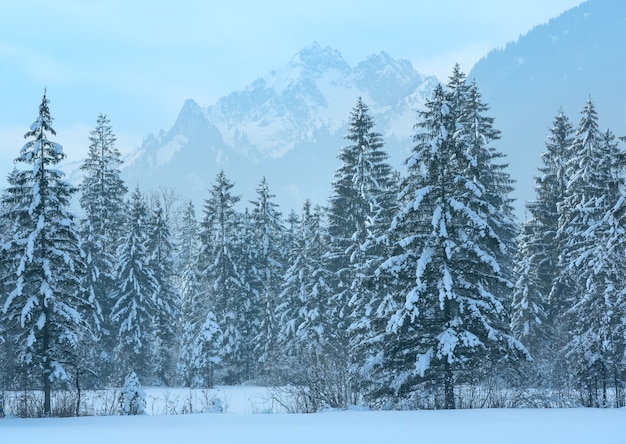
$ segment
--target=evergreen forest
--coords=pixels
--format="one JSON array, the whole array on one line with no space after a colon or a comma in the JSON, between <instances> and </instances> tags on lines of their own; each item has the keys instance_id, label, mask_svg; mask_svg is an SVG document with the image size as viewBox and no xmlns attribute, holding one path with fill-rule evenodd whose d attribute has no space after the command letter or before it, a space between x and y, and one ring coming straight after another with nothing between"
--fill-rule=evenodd
<instances>
[{"instance_id":1,"label":"evergreen forest","mask_svg":"<svg viewBox=\"0 0 626 444\"><path fill-rule=\"evenodd\" d=\"M0 200L0 414L6 392L41 392L39 416L54 415L54 393L132 385L207 388L217 385L256 384L289 388L306 411L361 405L373 409L447 409L481 407L623 407L626 403L626 155L613 131L601 128L592 98L583 104L577 122L558 109L552 122L545 122L547 138L535 180L536 199L525 204L526 220L518 222L510 195L514 188L505 156L497 148L500 133L476 82L468 80L457 65L417 112L410 154L399 172L389 164L384 141L366 103L359 98L350 113L344 147L337 147L339 162L325 206L306 201L300 210L281 211L265 178L257 186L255 199L244 203L225 171L218 172L200 209L172 189L142 190L138 184L132 189L121 179L122 159L109 118L101 113L88 139L81 184L71 185L58 165L66 157L56 135L46 92L15 161Z\"/></svg>"}]
</instances>

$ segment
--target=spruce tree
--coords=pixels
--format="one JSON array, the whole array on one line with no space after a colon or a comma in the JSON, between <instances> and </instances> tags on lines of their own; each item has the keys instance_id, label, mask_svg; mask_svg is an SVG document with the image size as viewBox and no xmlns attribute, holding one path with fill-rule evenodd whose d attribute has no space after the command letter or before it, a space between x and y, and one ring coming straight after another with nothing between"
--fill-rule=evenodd
<instances>
[{"instance_id":1,"label":"spruce tree","mask_svg":"<svg viewBox=\"0 0 626 444\"><path fill-rule=\"evenodd\" d=\"M76 189L63 179L63 173L55 167L65 157L61 145L49 139L55 134L49 109L49 101L44 93L37 118L25 135L27 140L15 162L25 169L16 169L9 177L9 184L3 199L6 210L3 216L3 225L9 229L1 253L3 309L8 334L15 348L22 384L34 378L44 393L43 414L51 415L51 393L53 384L69 380L69 368L81 366L80 343L89 340L97 321L98 305L92 294L86 293L82 285L85 275L84 253L80 247L77 222L69 210L71 198Z\"/></svg>"},{"instance_id":2,"label":"spruce tree","mask_svg":"<svg viewBox=\"0 0 626 444\"><path fill-rule=\"evenodd\" d=\"M180 322L181 326L180 353L177 364L177 373L179 377L186 386L197 387L211 387L214 382L214 373L220 362L222 337L220 327L215 316L210 307L208 281L203 274L206 268L206 262L209 258L206 246L202 255L197 222L196 222L194 205L189 202L183 212L181 228L179 235L179 251L178 260L182 273L180 281L181 313Z\"/></svg>"},{"instance_id":3,"label":"spruce tree","mask_svg":"<svg viewBox=\"0 0 626 444\"><path fill-rule=\"evenodd\" d=\"M597 112L590 98L583 111L572 146L572 153L567 165L569 179L560 211L559 230L557 234L563 245L561 271L557 284L562 288L567 309L564 313L570 335L566 345L567 357L584 394L584 403L589 406L607 405L607 386L619 377L613 370L619 367L622 358L616 354L624 340L614 336L615 320L624 315L618 309L621 296L622 278L621 260L611 250L610 240L616 228L615 224L608 223L624 190L624 153L618 148L614 135L609 131L604 133L599 130Z\"/></svg>"},{"instance_id":4,"label":"spruce tree","mask_svg":"<svg viewBox=\"0 0 626 444\"><path fill-rule=\"evenodd\" d=\"M125 216L124 198L128 189L120 177L121 155L115 145L116 139L107 115L99 114L95 128L89 134L90 145L87 156L81 167L83 177L80 192L79 201L83 214L80 231L86 257L87 273L85 287L102 308L103 325L101 343L102 351L110 357L115 342L111 336L111 327L108 322L113 301L111 297L115 284L114 273L116 256L121 237Z\"/></svg>"},{"instance_id":5,"label":"spruce tree","mask_svg":"<svg viewBox=\"0 0 626 444\"><path fill-rule=\"evenodd\" d=\"M400 299L387 304L389 338L385 343L385 363L381 376L395 395L406 396L423 387L431 387L445 408L456 408L455 387L462 382L480 380L486 362L496 363L505 356L524 353L526 349L508 333L507 290L512 272L503 258L511 241L510 201L506 194L510 183L502 167L493 161L500 156L490 145L499 136L483 113L487 108L468 92L457 95L464 80L455 70L448 88L438 85L423 111L418 112L414 150L407 160L408 174L400 189L400 209L391 226L391 235L395 242L395 253L382 267L394 278Z\"/></svg>"},{"instance_id":6,"label":"spruce tree","mask_svg":"<svg viewBox=\"0 0 626 444\"><path fill-rule=\"evenodd\" d=\"M281 240L283 236L284 227L282 226L281 215L272 199L274 195L270 194L267 182L264 177L257 189L257 199L251 202L253 206L251 214L252 232L252 247L255 252L254 259L251 265L252 274L250 281L255 299L259 305L258 310L258 328L254 341L255 355L264 372L270 371L277 352L275 345L278 326L276 318L276 308L279 302L278 298L284 270Z\"/></svg>"},{"instance_id":7,"label":"spruce tree","mask_svg":"<svg viewBox=\"0 0 626 444\"><path fill-rule=\"evenodd\" d=\"M294 259L286 272L278 309L280 324L278 343L283 355L282 370L283 382L302 388L311 409L329 406L336 408L345 408L356 400L349 371L349 356L345 354L342 345L343 333L338 331L334 309L329 303L333 295L333 290L329 283L334 278L333 273L328 267L327 253L328 249L328 237L323 211L318 207L312 209L309 201L305 201L302 212L299 235L293 255Z\"/></svg>"},{"instance_id":8,"label":"spruce tree","mask_svg":"<svg viewBox=\"0 0 626 444\"><path fill-rule=\"evenodd\" d=\"M206 374L206 369L198 367L199 363L196 353L197 347L197 339L200 335L203 323L209 315L214 316L209 310L208 290L201 271L204 267L199 263L196 255L196 260L188 265L183 272L181 279L181 316L180 320L181 328L180 353L177 364L177 374L185 386L203 386L205 379L197 376Z\"/></svg>"},{"instance_id":9,"label":"spruce tree","mask_svg":"<svg viewBox=\"0 0 626 444\"><path fill-rule=\"evenodd\" d=\"M158 305L156 298L159 288L159 284L150 266L147 246L148 240L148 216L145 200L137 187L131 196L130 211L122 243L118 250L115 276L117 285L113 292L114 303L111 314L111 321L115 335L118 339L115 350L116 361L119 378L133 368L143 380L152 380L154 376L155 342L157 333Z\"/></svg>"},{"instance_id":10,"label":"spruce tree","mask_svg":"<svg viewBox=\"0 0 626 444\"><path fill-rule=\"evenodd\" d=\"M204 216L201 222L201 249L198 262L203 268L201 272L208 299L208 310L214 313L217 323L221 328L223 336L221 369L224 382L231 383L241 382L245 376L245 361L244 351L241 347L245 333L246 320L245 316L246 294L241 273L237 265L239 242L240 218L234 206L241 198L232 193L233 184L221 170L213 184L209 198L205 201Z\"/></svg>"},{"instance_id":11,"label":"spruce tree","mask_svg":"<svg viewBox=\"0 0 626 444\"><path fill-rule=\"evenodd\" d=\"M327 238L324 229L322 213L320 208L312 208L310 201L306 200L303 206L300 227L293 255L294 258L285 274L278 308L280 329L278 343L290 367L299 363L306 365L306 355L323 355L335 340L334 327L331 323L331 312L327 302L332 294L329 283L333 277L331 271L326 268L327 263L325 259Z\"/></svg>"},{"instance_id":12,"label":"spruce tree","mask_svg":"<svg viewBox=\"0 0 626 444\"><path fill-rule=\"evenodd\" d=\"M592 321L587 325L587 329L582 336L592 334L596 328L608 342L602 344L602 354L608 357L603 381L608 386L612 386L614 407L626 407L626 392L624 384L626 380L626 373L624 369L624 356L626 356L626 295L622 288L623 277L626 273L625 265L623 259L626 254L626 193L622 190L618 201L609 211L604 219L605 226L604 230L607 235L607 239L599 243L594 254L596 260L593 265L597 275L603 279L605 283L600 290L604 299L598 298L593 302L589 301L588 305L600 305L599 310L606 310L602 318L595 316L595 320L602 319L607 321L608 332L605 325L595 325ZM605 398L604 405L610 405ZM600 279L595 281L601 283Z\"/></svg>"},{"instance_id":13,"label":"spruce tree","mask_svg":"<svg viewBox=\"0 0 626 444\"><path fill-rule=\"evenodd\" d=\"M554 119L546 144L546 151L541 155L542 164L539 168L540 175L535 177L536 199L526 204L530 219L524 223L520 237L517 273L518 279L516 284L513 305L512 332L535 354L545 354L550 343L558 348L557 334L559 321L563 313L563 306L560 302L559 290L552 292L554 282L559 274L559 257L561 250L557 237L559 213L559 206L563 201L567 184L566 163L573 140L573 126L561 108ZM555 361L554 352L550 352L548 360Z\"/></svg>"},{"instance_id":14,"label":"spruce tree","mask_svg":"<svg viewBox=\"0 0 626 444\"><path fill-rule=\"evenodd\" d=\"M380 238L389 225L395 205L395 190L393 180L393 170L387 162L388 158L381 135L374 130L374 122L365 103L359 98L351 113L348 132L344 137L349 143L339 151L338 157L342 163L336 172L329 204L328 217L330 241L329 266L337 277L327 283L334 287L331 305L335 319L338 354L350 356L350 365L356 376L356 370L362 367L366 355L371 353L372 345L367 343L367 339L372 333L370 318L373 307L379 304L380 291L376 287L374 276L375 271L384 260L385 248L380 242Z\"/></svg>"},{"instance_id":15,"label":"spruce tree","mask_svg":"<svg viewBox=\"0 0 626 444\"><path fill-rule=\"evenodd\" d=\"M199 247L198 226L195 209L192 201L189 201L184 207L182 212L181 225L176 237L178 254L176 256L176 263L178 272L181 273L191 265L197 257Z\"/></svg>"},{"instance_id":16,"label":"spruce tree","mask_svg":"<svg viewBox=\"0 0 626 444\"><path fill-rule=\"evenodd\" d=\"M260 377L266 377L272 363L270 359L266 359L261 363L259 358L265 347L264 339L260 332L266 305L262 301L264 280L259 269L263 251L258 242L258 233L256 229L254 217L247 207L238 217L236 238L233 242L233 248L236 265L241 284L240 297L241 305L239 309L241 321L240 325L241 337L239 345L244 380L254 380ZM267 338L267 349L272 351L274 341L271 336ZM273 326L275 313L271 313L265 326ZM265 358L270 358L267 354Z\"/></svg>"},{"instance_id":17,"label":"spruce tree","mask_svg":"<svg viewBox=\"0 0 626 444\"><path fill-rule=\"evenodd\" d=\"M172 244L169 225L164 216L161 204L157 201L148 222L148 237L147 241L148 267L157 281L157 291L155 295L155 300L157 308L156 317L157 362L155 362L156 372L161 382L171 383L174 373L176 356L178 355L179 337L178 321L180 316L180 297L175 285L174 248Z\"/></svg>"},{"instance_id":18,"label":"spruce tree","mask_svg":"<svg viewBox=\"0 0 626 444\"><path fill-rule=\"evenodd\" d=\"M221 360L220 355L220 349L222 342L222 334L213 312L209 311L204 321L198 325L189 322L185 322L183 328L183 338L181 348L180 358L178 362L178 371L186 386L194 387L211 388L214 383L214 375L215 369Z\"/></svg>"}]
</instances>

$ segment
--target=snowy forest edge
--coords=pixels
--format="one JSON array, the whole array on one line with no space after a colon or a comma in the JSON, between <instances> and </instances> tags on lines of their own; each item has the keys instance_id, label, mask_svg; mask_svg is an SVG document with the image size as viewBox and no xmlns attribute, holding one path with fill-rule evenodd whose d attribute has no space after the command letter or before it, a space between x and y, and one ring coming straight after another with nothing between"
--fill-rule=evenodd
<instances>
[{"instance_id":1,"label":"snowy forest edge","mask_svg":"<svg viewBox=\"0 0 626 444\"><path fill-rule=\"evenodd\" d=\"M257 198L242 212L225 171L218 174L197 222L195 209L172 190L159 190L145 196L138 187L130 194L120 176L121 159L108 118L101 114L91 135L82 184L74 189L55 166L65 157L53 129L46 93L3 193L0 211L0 415L39 416L81 414L81 395L114 386L116 413L142 414L143 385L207 389L217 384L253 383L277 387L288 410L309 412L358 405L379 409L505 407L624 406L626 344L624 154L611 130L601 131L592 99L587 100L577 127L559 110L550 128L536 183L536 200L527 203L528 221L516 222L510 196L513 186L503 156L493 145L500 137L476 84L468 81L456 66L446 85L439 84L418 114L412 151L403 174L392 169L366 104L360 98L350 115L350 125L326 207L305 204L300 213L280 214L265 178L257 187ZM79 198L81 217L69 211L73 195Z\"/></svg>"}]
</instances>

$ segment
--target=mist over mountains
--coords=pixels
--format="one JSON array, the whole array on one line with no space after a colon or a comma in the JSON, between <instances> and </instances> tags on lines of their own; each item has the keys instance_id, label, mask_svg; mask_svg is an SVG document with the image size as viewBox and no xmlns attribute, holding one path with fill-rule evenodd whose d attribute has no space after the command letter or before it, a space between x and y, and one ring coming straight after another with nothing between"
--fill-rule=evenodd
<instances>
[{"instance_id":1,"label":"mist over mountains","mask_svg":"<svg viewBox=\"0 0 626 444\"><path fill-rule=\"evenodd\" d=\"M245 201L253 198L257 186L264 176L282 211L299 210L304 198L323 205L328 197L334 171L339 165L336 155L346 143L343 139L351 111L360 96L369 107L394 164L399 166L409 152L412 129L415 122L416 110L436 85L438 79L418 73L407 60L395 60L386 53L375 54L353 67L349 66L338 51L313 43L295 55L285 66L259 78L243 90L234 92L205 108L190 99L185 102L172 128L157 135L150 135L127 162L123 175L132 187L136 182L143 188L174 186L183 197L191 199L200 206L218 172L223 169Z\"/></svg>"},{"instance_id":2,"label":"mist over mountains","mask_svg":"<svg viewBox=\"0 0 626 444\"><path fill-rule=\"evenodd\" d=\"M235 182L235 192L243 195L243 202L254 198L255 188L265 176L283 212L299 208L305 198L324 205L329 194L334 171L339 165L336 156L342 145L349 114L359 96L369 106L394 167L404 174L403 162L411 149L416 113L439 79L419 73L408 61L395 59L384 52L372 55L355 66L349 66L337 50L314 43L297 53L286 65L259 78L242 90L234 92L204 108L191 99L185 102L174 125L168 130L146 137L142 145L127 161L123 175L131 187L137 184L146 189L167 186L175 187L181 195L200 205L220 168ZM534 198L534 178L553 118L561 106L576 126L588 96L594 100L602 129L611 128L618 136L625 135L626 89L621 88L622 67L621 46L626 40L626 3L603 0L592 0L570 10L542 25L535 27L517 41L488 53L468 74L469 79L475 79L503 138L495 146L508 156L511 176L517 182L514 194L519 218L524 219L524 203Z\"/></svg>"}]
</instances>

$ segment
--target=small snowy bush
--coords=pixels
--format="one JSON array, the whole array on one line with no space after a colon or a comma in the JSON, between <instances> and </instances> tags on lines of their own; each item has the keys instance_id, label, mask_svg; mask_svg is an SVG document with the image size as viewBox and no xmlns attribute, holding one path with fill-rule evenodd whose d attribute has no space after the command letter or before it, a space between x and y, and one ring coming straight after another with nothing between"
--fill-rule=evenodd
<instances>
[{"instance_id":1,"label":"small snowy bush","mask_svg":"<svg viewBox=\"0 0 626 444\"><path fill-rule=\"evenodd\" d=\"M146 403L146 393L140 384L136 372L132 371L126 378L119 400L120 407L119 412L122 415L139 415L145 413Z\"/></svg>"}]
</instances>

